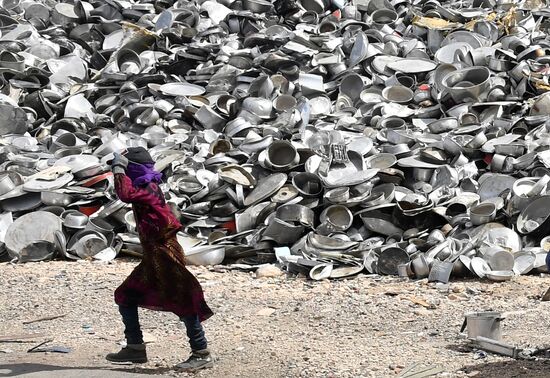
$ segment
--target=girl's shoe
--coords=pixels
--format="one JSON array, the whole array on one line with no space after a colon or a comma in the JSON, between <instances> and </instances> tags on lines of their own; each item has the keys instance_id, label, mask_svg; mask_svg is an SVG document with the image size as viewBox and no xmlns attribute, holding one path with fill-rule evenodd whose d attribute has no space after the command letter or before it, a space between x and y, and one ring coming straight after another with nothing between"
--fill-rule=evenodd
<instances>
[{"instance_id":1,"label":"girl's shoe","mask_svg":"<svg viewBox=\"0 0 550 378\"><path fill-rule=\"evenodd\" d=\"M193 351L190 357L186 361L176 365L176 368L184 371L191 372L195 372L202 369L209 368L213 367L213 360L211 355L208 349L202 349L204 350Z\"/></svg>"},{"instance_id":2,"label":"girl's shoe","mask_svg":"<svg viewBox=\"0 0 550 378\"><path fill-rule=\"evenodd\" d=\"M123 348L117 353L111 353L106 356L106 359L111 362L121 362L142 363L146 363L147 361L146 349L145 344L129 344Z\"/></svg>"}]
</instances>

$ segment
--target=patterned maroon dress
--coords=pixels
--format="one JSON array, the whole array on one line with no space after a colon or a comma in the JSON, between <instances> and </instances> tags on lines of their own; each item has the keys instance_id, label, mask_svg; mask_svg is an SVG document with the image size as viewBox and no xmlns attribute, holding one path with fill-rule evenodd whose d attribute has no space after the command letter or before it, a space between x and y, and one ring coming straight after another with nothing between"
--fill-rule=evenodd
<instances>
[{"instance_id":1,"label":"patterned maroon dress","mask_svg":"<svg viewBox=\"0 0 550 378\"><path fill-rule=\"evenodd\" d=\"M120 199L124 202L132 204L140 240L144 253L143 259L139 264L115 292L115 302L120 305L129 306L137 306L154 310L174 312L178 317L193 315L197 315L202 322L214 314L204 300L203 291L199 282L185 267L184 252L177 240L176 235L181 225L167 205L161 190L155 183L151 183L144 187L134 187L130 178L124 174L119 173L114 175L115 189Z\"/></svg>"}]
</instances>

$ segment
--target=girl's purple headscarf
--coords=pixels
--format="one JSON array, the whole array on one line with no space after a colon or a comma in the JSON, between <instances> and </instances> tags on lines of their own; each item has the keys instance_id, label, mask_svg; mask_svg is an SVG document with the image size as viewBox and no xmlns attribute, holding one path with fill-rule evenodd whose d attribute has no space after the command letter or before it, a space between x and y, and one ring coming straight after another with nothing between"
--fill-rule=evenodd
<instances>
[{"instance_id":1,"label":"girl's purple headscarf","mask_svg":"<svg viewBox=\"0 0 550 378\"><path fill-rule=\"evenodd\" d=\"M146 185L152 182L159 183L162 181L162 174L154 170L154 163L145 163L141 164L137 163L129 162L126 171L127 176L131 179L133 185L137 187Z\"/></svg>"}]
</instances>

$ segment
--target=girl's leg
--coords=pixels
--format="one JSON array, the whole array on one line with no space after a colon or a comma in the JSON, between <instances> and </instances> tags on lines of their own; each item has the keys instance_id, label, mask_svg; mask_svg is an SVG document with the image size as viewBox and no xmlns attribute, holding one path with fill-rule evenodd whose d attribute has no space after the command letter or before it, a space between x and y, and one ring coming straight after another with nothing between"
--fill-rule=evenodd
<instances>
[{"instance_id":1,"label":"girl's leg","mask_svg":"<svg viewBox=\"0 0 550 378\"><path fill-rule=\"evenodd\" d=\"M191 356L185 361L175 366L178 368L190 372L194 372L206 368L213 367L213 359L207 347L207 342L203 328L199 320L198 316L190 316L180 317L181 321L185 324L187 333L192 351Z\"/></svg>"},{"instance_id":2,"label":"girl's leg","mask_svg":"<svg viewBox=\"0 0 550 378\"><path fill-rule=\"evenodd\" d=\"M113 362L124 362L143 363L147 362L147 357L145 344L143 342L143 337L139 323L138 310L137 306L123 306L119 305L119 309L125 328L124 332L127 342L127 346L117 353L111 353L106 356L106 360Z\"/></svg>"},{"instance_id":3,"label":"girl's leg","mask_svg":"<svg viewBox=\"0 0 550 378\"><path fill-rule=\"evenodd\" d=\"M180 318L185 325L187 334L192 351L198 351L207 349L207 341L205 335L204 330L199 320L198 316L194 315L195 316L187 316Z\"/></svg>"},{"instance_id":4,"label":"girl's leg","mask_svg":"<svg viewBox=\"0 0 550 378\"><path fill-rule=\"evenodd\" d=\"M119 311L122 317L123 322L125 326L124 333L128 344L143 344L143 335L140 326L139 321L138 310L137 306L125 306L119 305Z\"/></svg>"}]
</instances>

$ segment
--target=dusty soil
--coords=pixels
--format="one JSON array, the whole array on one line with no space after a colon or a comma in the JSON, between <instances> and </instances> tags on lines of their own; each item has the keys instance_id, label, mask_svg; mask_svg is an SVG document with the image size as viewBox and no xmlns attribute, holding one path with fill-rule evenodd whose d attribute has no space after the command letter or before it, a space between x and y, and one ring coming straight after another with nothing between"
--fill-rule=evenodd
<instances>
[{"instance_id":1,"label":"dusty soil","mask_svg":"<svg viewBox=\"0 0 550 378\"><path fill-rule=\"evenodd\" d=\"M542 302L537 298L550 284L549 277L524 276L507 283L467 280L453 283L448 287L435 286L424 281L404 281L397 278L360 276L350 280L314 282L299 277L255 278L252 273L191 268L205 288L207 299L216 315L205 323L208 338L217 360L214 368L198 373L196 377L395 377L402 368L418 363L442 368L441 377L548 377L550 365L546 360L517 360L491 355L478 359L459 332L464 313L470 311L493 310L511 312L502 324L505 341L524 347L550 345L550 302ZM136 261L118 260L110 264L61 261L18 265L0 264L0 338L11 335L42 334L19 342L0 341L0 376L12 376L22 372L58 369L88 368L105 370L106 378L110 369L156 375L187 376L170 368L187 357L188 347L183 327L174 315L144 310L139 314L148 341L149 363L142 365L111 365L103 359L104 355L119 348L117 344L122 338L122 324L112 298L114 290L135 265ZM27 353L28 349L46 340L54 340L47 344L71 348L70 353ZM27 321L54 315L66 315L62 318L22 324Z\"/></svg>"}]
</instances>

